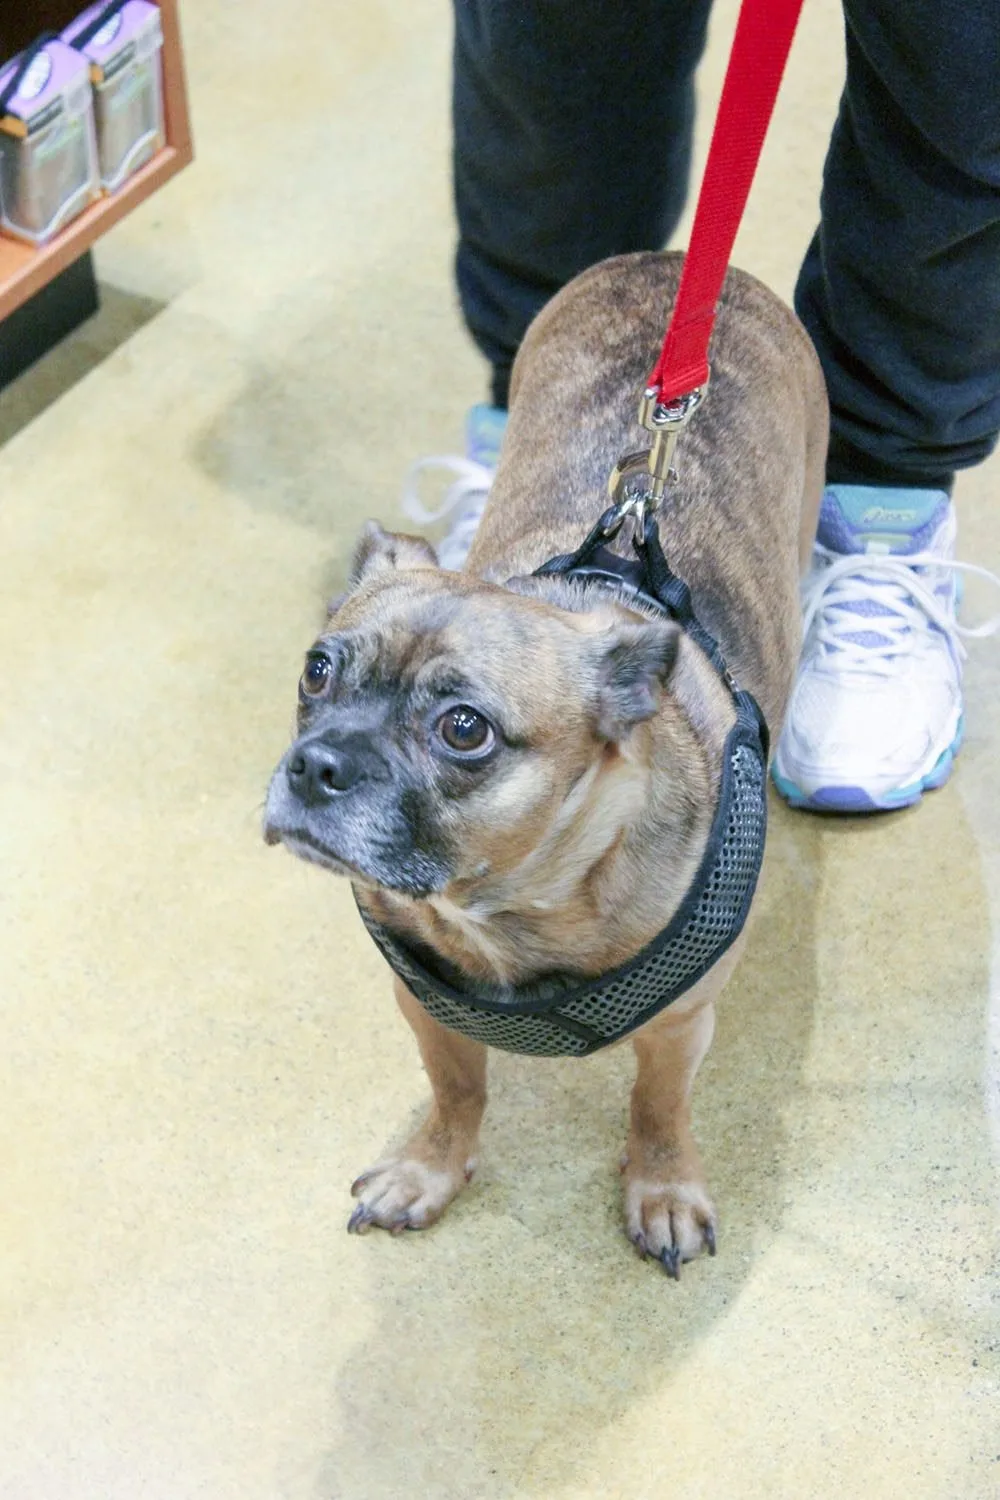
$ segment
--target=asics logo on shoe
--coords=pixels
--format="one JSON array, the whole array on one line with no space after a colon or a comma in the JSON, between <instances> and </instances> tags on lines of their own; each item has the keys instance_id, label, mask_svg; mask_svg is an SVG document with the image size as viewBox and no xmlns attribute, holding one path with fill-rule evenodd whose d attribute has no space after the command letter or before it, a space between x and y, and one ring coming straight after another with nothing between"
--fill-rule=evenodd
<instances>
[{"instance_id":1,"label":"asics logo on shoe","mask_svg":"<svg viewBox=\"0 0 1000 1500\"><path fill-rule=\"evenodd\" d=\"M918 517L917 510L875 506L868 509L861 518L860 526L890 523L895 523L903 526L917 522Z\"/></svg>"}]
</instances>

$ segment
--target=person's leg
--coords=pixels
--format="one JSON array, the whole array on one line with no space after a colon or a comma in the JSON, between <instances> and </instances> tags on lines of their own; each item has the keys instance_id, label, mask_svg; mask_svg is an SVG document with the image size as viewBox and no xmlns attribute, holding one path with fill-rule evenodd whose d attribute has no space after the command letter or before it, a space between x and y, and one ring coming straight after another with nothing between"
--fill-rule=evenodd
<instances>
[{"instance_id":1,"label":"person's leg","mask_svg":"<svg viewBox=\"0 0 1000 1500\"><path fill-rule=\"evenodd\" d=\"M413 468L404 491L404 510L420 526L448 519L448 532L438 546L442 567L461 567L488 497L504 429L511 366L528 324L548 299L576 274L609 255L663 246L681 214L687 189L694 107L693 75L704 45L711 0L493 0L455 0L453 95L455 199L460 235L455 265L465 325L491 366L491 405L477 404L468 412L465 456L427 459ZM440 502L428 509L417 488L427 468L443 471L453 479Z\"/></svg>"},{"instance_id":2,"label":"person's leg","mask_svg":"<svg viewBox=\"0 0 1000 1500\"><path fill-rule=\"evenodd\" d=\"M845 0L848 69L846 86L825 169L819 230L808 252L796 292L796 307L818 349L831 397L832 427L828 474L831 482L950 489L955 470L980 462L993 449L1000 426L1000 9L995 0Z\"/></svg>"},{"instance_id":3,"label":"person's leg","mask_svg":"<svg viewBox=\"0 0 1000 1500\"><path fill-rule=\"evenodd\" d=\"M995 445L1000 418L1000 6L986 0L845 0L848 74L824 175L821 227L806 256L795 304L819 351L832 401L832 435L814 571L807 588L811 624L775 761L775 781L792 804L850 812L907 805L946 779L961 738L963 713L954 567L955 518L949 495L956 470L983 460Z\"/></svg>"},{"instance_id":4,"label":"person's leg","mask_svg":"<svg viewBox=\"0 0 1000 1500\"><path fill-rule=\"evenodd\" d=\"M460 235L456 275L464 317L473 338L493 367L493 404L505 407L510 367L526 328L541 306L577 273L610 254L662 247L680 216L687 189L694 104L693 77L704 43L711 0L455 0L454 91L454 188Z\"/></svg>"}]
</instances>

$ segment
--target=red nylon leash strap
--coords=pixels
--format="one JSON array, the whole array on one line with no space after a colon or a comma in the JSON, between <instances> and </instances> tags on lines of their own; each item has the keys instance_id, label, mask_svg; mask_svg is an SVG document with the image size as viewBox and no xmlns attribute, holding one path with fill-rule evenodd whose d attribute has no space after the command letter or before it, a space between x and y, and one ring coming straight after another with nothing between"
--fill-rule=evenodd
<instances>
[{"instance_id":1,"label":"red nylon leash strap","mask_svg":"<svg viewBox=\"0 0 1000 1500\"><path fill-rule=\"evenodd\" d=\"M616 527L629 513L634 517L637 535L642 536L648 508L656 509L675 474L671 463L679 435L702 400L709 377L708 349L722 285L769 124L803 0L743 0L678 293L661 352L640 402L639 422L653 434L652 447L622 456L612 472L608 485Z\"/></svg>"},{"instance_id":2,"label":"red nylon leash strap","mask_svg":"<svg viewBox=\"0 0 1000 1500\"><path fill-rule=\"evenodd\" d=\"M674 310L657 363L649 379L649 396L643 408L670 405L705 385L709 377L708 348L722 286L775 103L803 0L743 0Z\"/></svg>"}]
</instances>

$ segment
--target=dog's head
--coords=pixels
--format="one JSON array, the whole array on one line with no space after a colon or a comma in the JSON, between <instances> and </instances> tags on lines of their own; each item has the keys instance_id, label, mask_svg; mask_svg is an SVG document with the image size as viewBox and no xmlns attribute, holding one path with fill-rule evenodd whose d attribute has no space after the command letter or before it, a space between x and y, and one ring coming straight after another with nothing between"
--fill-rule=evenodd
<instances>
[{"instance_id":1,"label":"dog's head","mask_svg":"<svg viewBox=\"0 0 1000 1500\"><path fill-rule=\"evenodd\" d=\"M518 866L553 826L583 778L615 756L629 755L637 727L654 716L677 653L678 629L667 621L633 618L612 606L564 608L527 586L524 592L438 569L431 546L416 538L391 535L369 522L356 552L350 591L333 609L326 629L308 653L299 689L298 734L273 775L265 812L265 838L359 881L419 898L444 892L453 882L506 874Z\"/></svg>"}]
</instances>

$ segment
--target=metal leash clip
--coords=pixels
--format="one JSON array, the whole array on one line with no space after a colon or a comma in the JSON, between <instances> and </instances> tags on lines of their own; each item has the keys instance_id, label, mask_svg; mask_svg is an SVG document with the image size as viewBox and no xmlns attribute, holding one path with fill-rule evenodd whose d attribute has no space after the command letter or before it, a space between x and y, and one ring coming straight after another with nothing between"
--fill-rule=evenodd
<instances>
[{"instance_id":1,"label":"metal leash clip","mask_svg":"<svg viewBox=\"0 0 1000 1500\"><path fill-rule=\"evenodd\" d=\"M677 483L678 474L671 464L679 436L704 398L706 388L702 386L669 403L658 402L658 387L650 386L644 391L640 404L639 421L654 435L650 449L638 450L621 457L609 477L608 490L615 509L606 534L611 535L618 531L626 518L633 516L636 537L644 536L646 515L658 508L668 484Z\"/></svg>"}]
</instances>

